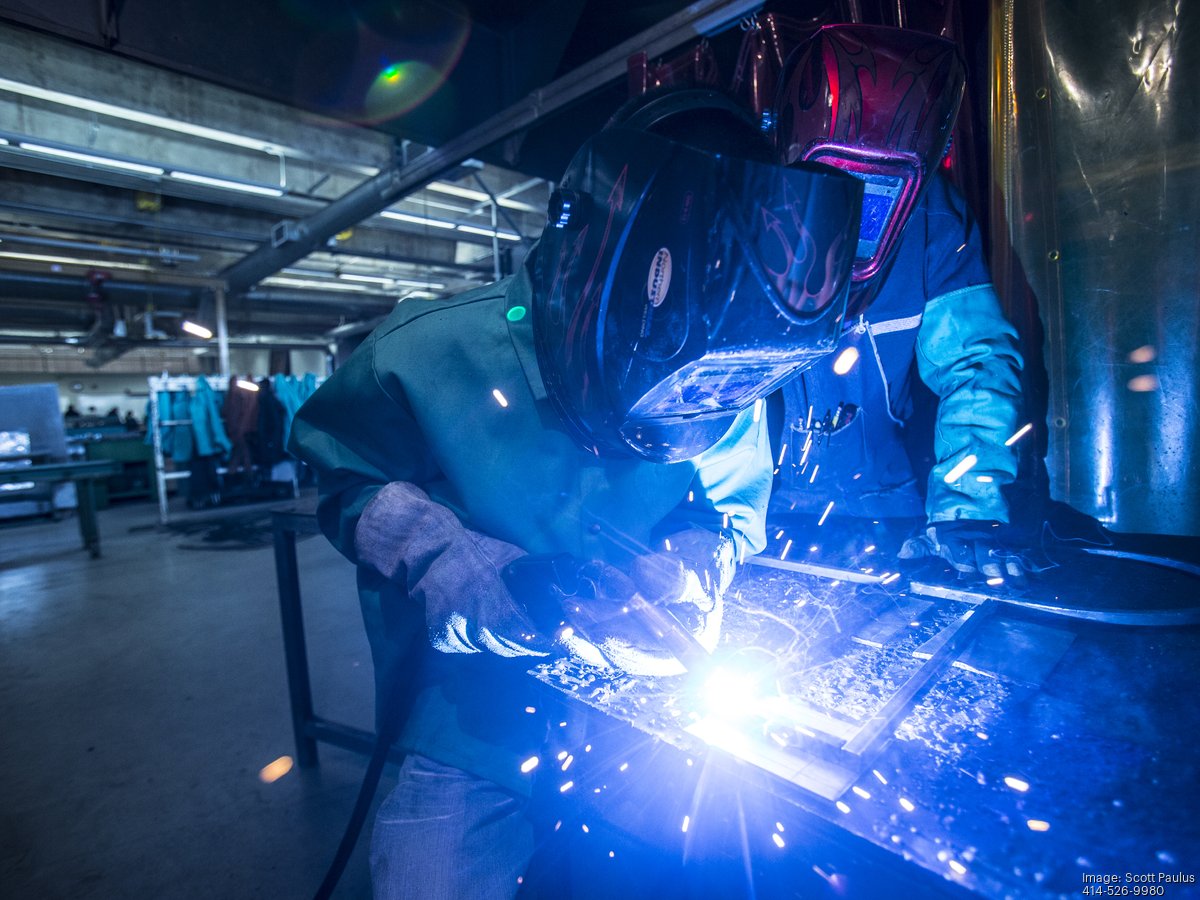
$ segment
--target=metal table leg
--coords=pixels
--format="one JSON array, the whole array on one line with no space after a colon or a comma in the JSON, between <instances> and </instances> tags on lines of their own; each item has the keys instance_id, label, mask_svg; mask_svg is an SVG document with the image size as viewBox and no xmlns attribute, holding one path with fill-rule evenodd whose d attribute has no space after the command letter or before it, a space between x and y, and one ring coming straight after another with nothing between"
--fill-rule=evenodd
<instances>
[{"instance_id":1,"label":"metal table leg","mask_svg":"<svg viewBox=\"0 0 1200 900\"><path fill-rule=\"evenodd\" d=\"M296 549L296 531L288 527L276 517L274 524L274 546L284 648L297 761L302 768L318 765L317 744L308 727L314 718L303 622Z\"/></svg>"},{"instance_id":2,"label":"metal table leg","mask_svg":"<svg viewBox=\"0 0 1200 900\"><path fill-rule=\"evenodd\" d=\"M91 558L98 558L101 554L96 512L94 482L92 478L75 479L80 529L84 547L89 551Z\"/></svg>"}]
</instances>

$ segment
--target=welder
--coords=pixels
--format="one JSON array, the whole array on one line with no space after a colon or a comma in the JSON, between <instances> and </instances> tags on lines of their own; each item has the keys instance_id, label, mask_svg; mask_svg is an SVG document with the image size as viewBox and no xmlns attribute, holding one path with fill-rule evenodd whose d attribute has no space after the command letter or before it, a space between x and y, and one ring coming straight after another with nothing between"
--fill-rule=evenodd
<instances>
[{"instance_id":1,"label":"welder","mask_svg":"<svg viewBox=\"0 0 1200 900\"><path fill-rule=\"evenodd\" d=\"M863 191L858 179L821 166L780 167L754 116L720 92L695 88L647 95L624 108L579 150L551 198L549 223L518 273L500 282L441 301L404 300L296 414L290 447L319 475L319 524L336 547L357 565L360 600L376 666L378 728L403 706L406 718L398 744L408 752L395 787L377 815L370 855L376 897L502 897L515 895L535 848L527 773L549 726L525 671L548 654L562 653L625 672L660 676L679 671L678 662L624 614L633 593L670 608L711 649L719 633L723 593L739 559L761 550L773 466L762 399L834 346L844 313ZM504 576L518 560L565 553L580 561L562 629L541 629ZM392 688L399 672L410 673L401 697Z\"/></svg>"},{"instance_id":2,"label":"welder","mask_svg":"<svg viewBox=\"0 0 1200 900\"><path fill-rule=\"evenodd\" d=\"M1019 429L1021 355L1016 332L1002 313L982 251L978 228L962 195L941 171L964 89L964 67L952 41L914 31L865 25L833 25L822 28L792 53L783 73L775 120L777 143L785 161L822 162L853 174L865 183L864 205L848 313L838 350L785 387L786 411L778 461L783 477L774 503L780 511L800 511L821 522L828 513L864 522L926 520L900 551L901 557L940 556L965 576L1020 579L1029 563L1008 535L1009 512L1003 490L1016 476L1017 458L1009 443ZM918 378L936 397L931 470L922 492L911 460L925 452L911 424Z\"/></svg>"}]
</instances>

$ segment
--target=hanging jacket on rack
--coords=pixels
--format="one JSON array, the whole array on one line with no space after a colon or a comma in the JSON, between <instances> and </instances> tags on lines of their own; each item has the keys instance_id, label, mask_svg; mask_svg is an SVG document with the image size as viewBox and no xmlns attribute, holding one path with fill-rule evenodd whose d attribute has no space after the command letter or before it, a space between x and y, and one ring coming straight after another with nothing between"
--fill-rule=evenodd
<instances>
[{"instance_id":1,"label":"hanging jacket on rack","mask_svg":"<svg viewBox=\"0 0 1200 900\"><path fill-rule=\"evenodd\" d=\"M285 407L275 394L272 379L264 379L259 382L258 402L257 449L254 459L255 463L264 468L270 468L285 458L285 436L287 415Z\"/></svg>"},{"instance_id":2,"label":"hanging jacket on rack","mask_svg":"<svg viewBox=\"0 0 1200 900\"><path fill-rule=\"evenodd\" d=\"M254 452L257 441L258 415L258 392L239 387L231 378L231 386L226 396L222 411L222 416L228 438L231 444L229 467L231 470L250 469L254 464Z\"/></svg>"},{"instance_id":3,"label":"hanging jacket on rack","mask_svg":"<svg viewBox=\"0 0 1200 900\"><path fill-rule=\"evenodd\" d=\"M189 417L192 422L192 431L196 455L209 456L230 453L232 446L221 416L222 400L204 376L198 376L195 389L190 398Z\"/></svg>"},{"instance_id":4,"label":"hanging jacket on rack","mask_svg":"<svg viewBox=\"0 0 1200 900\"><path fill-rule=\"evenodd\" d=\"M276 374L271 381L275 396L281 405L284 411L282 447L286 448L293 418L303 401L302 392L302 384L293 376L285 376L281 374Z\"/></svg>"}]
</instances>

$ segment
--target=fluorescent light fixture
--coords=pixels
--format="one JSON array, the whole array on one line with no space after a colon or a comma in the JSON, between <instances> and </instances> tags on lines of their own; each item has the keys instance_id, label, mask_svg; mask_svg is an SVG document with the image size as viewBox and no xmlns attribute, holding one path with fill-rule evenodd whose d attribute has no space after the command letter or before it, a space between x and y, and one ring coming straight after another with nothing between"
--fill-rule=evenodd
<instances>
[{"instance_id":1,"label":"fluorescent light fixture","mask_svg":"<svg viewBox=\"0 0 1200 900\"><path fill-rule=\"evenodd\" d=\"M483 191L467 188L461 186L434 181L427 185L425 189L448 195L485 203L491 203L491 196ZM530 204L504 197L498 197L497 201L500 206L524 212L537 213L544 211Z\"/></svg>"},{"instance_id":2,"label":"fluorescent light fixture","mask_svg":"<svg viewBox=\"0 0 1200 900\"><path fill-rule=\"evenodd\" d=\"M439 295L427 291L419 290L415 290L406 294L399 298L398 302L407 299L437 299Z\"/></svg>"},{"instance_id":3,"label":"fluorescent light fixture","mask_svg":"<svg viewBox=\"0 0 1200 900\"><path fill-rule=\"evenodd\" d=\"M201 325L188 320L183 320L180 327L183 331L206 340L213 338L213 332L209 329Z\"/></svg>"},{"instance_id":4,"label":"fluorescent light fixture","mask_svg":"<svg viewBox=\"0 0 1200 900\"><path fill-rule=\"evenodd\" d=\"M0 146L7 145L10 143L7 139L0 137Z\"/></svg>"},{"instance_id":5,"label":"fluorescent light fixture","mask_svg":"<svg viewBox=\"0 0 1200 900\"><path fill-rule=\"evenodd\" d=\"M240 379L240 378L235 381L237 387L250 391L255 392L260 390L259 386L254 382L246 379Z\"/></svg>"},{"instance_id":6,"label":"fluorescent light fixture","mask_svg":"<svg viewBox=\"0 0 1200 900\"><path fill-rule=\"evenodd\" d=\"M55 265L64 265L113 269L121 269L143 271L152 271L153 267L145 264L127 263L36 254L30 254L14 252L0 252L0 258L36 262L43 262Z\"/></svg>"},{"instance_id":7,"label":"fluorescent light fixture","mask_svg":"<svg viewBox=\"0 0 1200 900\"><path fill-rule=\"evenodd\" d=\"M491 237L496 237L504 240L517 241L521 240L520 236L510 232L498 231L492 229L460 224L456 226L457 230L466 233Z\"/></svg>"},{"instance_id":8,"label":"fluorescent light fixture","mask_svg":"<svg viewBox=\"0 0 1200 900\"><path fill-rule=\"evenodd\" d=\"M261 284L265 285L307 288L313 288L337 291L352 291L359 292L372 290L367 285L349 284L334 279L324 280L314 280L273 276L263 280Z\"/></svg>"},{"instance_id":9,"label":"fluorescent light fixture","mask_svg":"<svg viewBox=\"0 0 1200 900\"><path fill-rule=\"evenodd\" d=\"M164 171L161 167L66 149L48 146L40 144L21 141L18 146L22 149L41 154L80 162L149 175L163 175Z\"/></svg>"},{"instance_id":10,"label":"fluorescent light fixture","mask_svg":"<svg viewBox=\"0 0 1200 900\"><path fill-rule=\"evenodd\" d=\"M260 185L214 177L183 171L173 170L169 173L172 178L182 181L259 195L278 197L283 196L284 190L275 187Z\"/></svg>"},{"instance_id":11,"label":"fluorescent light fixture","mask_svg":"<svg viewBox=\"0 0 1200 900\"><path fill-rule=\"evenodd\" d=\"M386 286L390 286L396 281L392 277L370 276L342 273L336 277L346 280L374 284L380 284Z\"/></svg>"},{"instance_id":12,"label":"fluorescent light fixture","mask_svg":"<svg viewBox=\"0 0 1200 900\"><path fill-rule=\"evenodd\" d=\"M436 283L398 278L393 280L396 285L437 290L444 290L447 286L442 283Z\"/></svg>"},{"instance_id":13,"label":"fluorescent light fixture","mask_svg":"<svg viewBox=\"0 0 1200 900\"><path fill-rule=\"evenodd\" d=\"M281 145L273 141L266 141L156 115L70 94L0 78L0 89L25 96L82 110L219 142L277 155L304 156L301 151Z\"/></svg>"},{"instance_id":14,"label":"fluorescent light fixture","mask_svg":"<svg viewBox=\"0 0 1200 900\"><path fill-rule=\"evenodd\" d=\"M382 217L415 224L425 225L438 228L451 229L456 228L455 223L388 210L386 210L378 214Z\"/></svg>"}]
</instances>

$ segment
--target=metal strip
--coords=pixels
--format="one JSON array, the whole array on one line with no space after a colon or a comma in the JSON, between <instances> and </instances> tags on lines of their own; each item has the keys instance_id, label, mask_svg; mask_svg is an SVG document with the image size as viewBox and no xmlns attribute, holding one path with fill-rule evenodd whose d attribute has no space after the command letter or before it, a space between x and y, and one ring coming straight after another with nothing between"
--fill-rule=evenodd
<instances>
[{"instance_id":1,"label":"metal strip","mask_svg":"<svg viewBox=\"0 0 1200 900\"><path fill-rule=\"evenodd\" d=\"M858 571L817 564L777 560L773 558L759 556L745 560L746 564L754 565L815 576L823 578L856 583L877 584L882 582L883 577Z\"/></svg>"}]
</instances>

